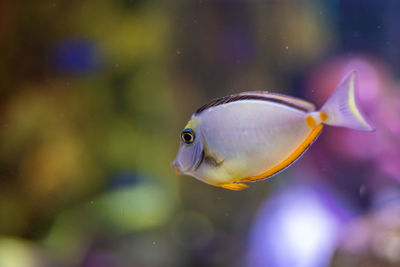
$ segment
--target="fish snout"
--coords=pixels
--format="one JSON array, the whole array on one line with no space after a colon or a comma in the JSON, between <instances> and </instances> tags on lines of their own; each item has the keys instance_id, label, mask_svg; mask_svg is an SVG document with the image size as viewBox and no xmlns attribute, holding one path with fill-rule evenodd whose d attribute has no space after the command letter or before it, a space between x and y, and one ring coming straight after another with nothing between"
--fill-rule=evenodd
<instances>
[{"instance_id":1,"label":"fish snout","mask_svg":"<svg viewBox=\"0 0 400 267\"><path fill-rule=\"evenodd\" d=\"M172 164L172 166L174 169L177 175L183 174L181 172L181 167L178 161L176 159Z\"/></svg>"}]
</instances>

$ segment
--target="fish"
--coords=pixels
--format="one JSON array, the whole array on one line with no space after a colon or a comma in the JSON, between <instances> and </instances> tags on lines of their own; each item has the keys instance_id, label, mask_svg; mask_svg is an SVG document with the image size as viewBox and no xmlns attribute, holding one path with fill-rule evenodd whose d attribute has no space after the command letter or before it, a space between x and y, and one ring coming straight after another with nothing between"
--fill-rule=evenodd
<instances>
[{"instance_id":1,"label":"fish","mask_svg":"<svg viewBox=\"0 0 400 267\"><path fill-rule=\"evenodd\" d=\"M247 188L249 183L267 179L281 172L293 164L317 139L326 125L342 127L360 131L370 132L376 130L359 106L356 70L344 77L332 94L318 111L313 103L295 97L261 91L252 91L235 94L215 99L196 110L180 134L180 143L178 153L172 164L178 174L191 176L210 185L237 191Z\"/></svg>"}]
</instances>

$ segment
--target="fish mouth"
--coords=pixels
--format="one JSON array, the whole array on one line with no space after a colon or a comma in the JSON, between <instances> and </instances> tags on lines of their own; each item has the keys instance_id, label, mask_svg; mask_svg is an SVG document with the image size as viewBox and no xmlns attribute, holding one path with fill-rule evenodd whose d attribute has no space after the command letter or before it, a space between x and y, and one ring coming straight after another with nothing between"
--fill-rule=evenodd
<instances>
[{"instance_id":1,"label":"fish mouth","mask_svg":"<svg viewBox=\"0 0 400 267\"><path fill-rule=\"evenodd\" d=\"M204 160L205 158L205 154L204 150L202 150L201 157L191 168L184 170L182 170L182 166L181 165L176 158L172 164L172 167L175 171L177 175L181 175L189 172L196 171Z\"/></svg>"},{"instance_id":2,"label":"fish mouth","mask_svg":"<svg viewBox=\"0 0 400 267\"><path fill-rule=\"evenodd\" d=\"M180 167L178 162L177 161L176 159L172 164L172 167L175 171L177 175L181 175L183 173L180 171Z\"/></svg>"}]
</instances>

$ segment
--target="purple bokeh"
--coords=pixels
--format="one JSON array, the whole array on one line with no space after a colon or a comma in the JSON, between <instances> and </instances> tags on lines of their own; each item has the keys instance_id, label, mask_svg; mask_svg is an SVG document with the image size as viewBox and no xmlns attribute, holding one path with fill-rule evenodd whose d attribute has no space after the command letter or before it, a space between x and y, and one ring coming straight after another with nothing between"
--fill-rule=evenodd
<instances>
[{"instance_id":1,"label":"purple bokeh","mask_svg":"<svg viewBox=\"0 0 400 267\"><path fill-rule=\"evenodd\" d=\"M318 187L306 185L297 185L277 192L265 202L259 211L256 219L250 233L250 240L246 262L246 266L257 267L265 266L274 267L287 266L310 267L317 267L328 266L331 257L336 245L338 234L344 221L351 217L350 212L332 192L325 187Z\"/></svg>"}]
</instances>

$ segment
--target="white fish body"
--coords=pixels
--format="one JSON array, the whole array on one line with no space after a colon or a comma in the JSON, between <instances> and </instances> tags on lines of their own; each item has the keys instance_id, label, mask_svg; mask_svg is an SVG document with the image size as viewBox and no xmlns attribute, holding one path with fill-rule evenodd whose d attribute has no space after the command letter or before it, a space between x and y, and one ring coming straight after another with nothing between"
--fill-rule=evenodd
<instances>
[{"instance_id":1,"label":"white fish body","mask_svg":"<svg viewBox=\"0 0 400 267\"><path fill-rule=\"evenodd\" d=\"M240 190L248 186L242 182L251 182L267 178L283 170L301 156L305 151L316 139L322 130L324 124L349 127L358 130L369 131L373 129L356 106L355 74L353 73L346 77L320 111L316 111L313 104L296 98L264 92L249 92L218 99L202 107L194 114L184 130L183 134L193 134L193 142L187 142L182 138L180 150L176 159L173 164L179 172L193 176L202 181L212 185L234 190Z\"/></svg>"}]
</instances>

